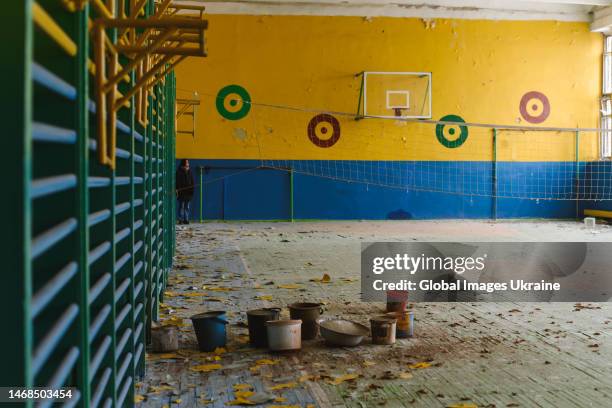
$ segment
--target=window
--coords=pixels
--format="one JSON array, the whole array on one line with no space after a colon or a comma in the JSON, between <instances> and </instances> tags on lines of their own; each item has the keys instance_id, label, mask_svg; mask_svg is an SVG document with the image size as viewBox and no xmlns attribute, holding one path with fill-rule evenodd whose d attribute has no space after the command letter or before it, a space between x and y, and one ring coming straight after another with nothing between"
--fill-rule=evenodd
<instances>
[{"instance_id":1,"label":"window","mask_svg":"<svg viewBox=\"0 0 612 408\"><path fill-rule=\"evenodd\" d=\"M600 151L601 158L610 158L612 155L612 36L606 36L605 38L603 62L603 85L601 103L601 120Z\"/></svg>"}]
</instances>

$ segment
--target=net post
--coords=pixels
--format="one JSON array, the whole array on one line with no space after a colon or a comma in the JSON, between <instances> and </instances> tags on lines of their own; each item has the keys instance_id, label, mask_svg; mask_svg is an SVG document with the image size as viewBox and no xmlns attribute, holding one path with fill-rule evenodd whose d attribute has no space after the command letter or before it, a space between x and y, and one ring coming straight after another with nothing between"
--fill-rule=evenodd
<instances>
[{"instance_id":1,"label":"net post","mask_svg":"<svg viewBox=\"0 0 612 408\"><path fill-rule=\"evenodd\" d=\"M492 197L493 200L492 205L492 210L493 220L497 220L497 159L497 129L493 127L492 132L492 159L493 163L492 170Z\"/></svg>"},{"instance_id":2,"label":"net post","mask_svg":"<svg viewBox=\"0 0 612 408\"><path fill-rule=\"evenodd\" d=\"M294 174L293 167L291 167L290 170L290 217L292 224L294 221Z\"/></svg>"},{"instance_id":3,"label":"net post","mask_svg":"<svg viewBox=\"0 0 612 408\"><path fill-rule=\"evenodd\" d=\"M575 136L575 169L576 179L575 184L576 192L575 209L576 219L579 219L579 179L580 175L579 162L579 153L580 131L576 129Z\"/></svg>"},{"instance_id":4,"label":"net post","mask_svg":"<svg viewBox=\"0 0 612 408\"><path fill-rule=\"evenodd\" d=\"M199 213L199 222L202 223L203 221L203 167L201 166L198 168L200 169L199 192L199 208L200 206Z\"/></svg>"}]
</instances>

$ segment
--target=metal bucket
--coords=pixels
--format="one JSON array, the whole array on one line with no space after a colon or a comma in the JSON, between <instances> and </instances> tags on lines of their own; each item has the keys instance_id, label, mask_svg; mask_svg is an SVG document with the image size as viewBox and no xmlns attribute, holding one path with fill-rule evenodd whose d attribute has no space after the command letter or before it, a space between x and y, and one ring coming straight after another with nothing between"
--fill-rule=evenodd
<instances>
[{"instance_id":1,"label":"metal bucket","mask_svg":"<svg viewBox=\"0 0 612 408\"><path fill-rule=\"evenodd\" d=\"M273 351L284 351L297 350L301 349L301 332L302 320L275 320L273 321L267 321L266 324L267 334L269 349Z\"/></svg>"},{"instance_id":2,"label":"metal bucket","mask_svg":"<svg viewBox=\"0 0 612 408\"><path fill-rule=\"evenodd\" d=\"M413 337L414 323L414 315L413 311L401 311L397 312L393 312L387 313L384 315L397 319L396 328L396 338L404 338Z\"/></svg>"},{"instance_id":3,"label":"metal bucket","mask_svg":"<svg viewBox=\"0 0 612 408\"><path fill-rule=\"evenodd\" d=\"M213 351L218 347L224 347L226 344L226 326L228 323L226 319L225 311L210 311L195 315L191 317L192 322L197 339L200 351L204 351L206 352Z\"/></svg>"},{"instance_id":4,"label":"metal bucket","mask_svg":"<svg viewBox=\"0 0 612 408\"><path fill-rule=\"evenodd\" d=\"M394 317L386 316L378 316L370 319L372 340L373 344L382 344L387 345L394 344L396 339L396 325L397 321Z\"/></svg>"},{"instance_id":5,"label":"metal bucket","mask_svg":"<svg viewBox=\"0 0 612 408\"><path fill-rule=\"evenodd\" d=\"M268 339L267 334L266 321L270 321L279 320L281 309L279 308L261 308L263 309L258 309L247 311L247 315L249 336L249 340L250 344L256 347L268 347Z\"/></svg>"},{"instance_id":6,"label":"metal bucket","mask_svg":"<svg viewBox=\"0 0 612 408\"><path fill-rule=\"evenodd\" d=\"M319 329L317 321L323 312L322 304L317 303L294 303L288 306L291 319L298 319L302 321L301 335L303 340L308 340L316 338Z\"/></svg>"}]
</instances>

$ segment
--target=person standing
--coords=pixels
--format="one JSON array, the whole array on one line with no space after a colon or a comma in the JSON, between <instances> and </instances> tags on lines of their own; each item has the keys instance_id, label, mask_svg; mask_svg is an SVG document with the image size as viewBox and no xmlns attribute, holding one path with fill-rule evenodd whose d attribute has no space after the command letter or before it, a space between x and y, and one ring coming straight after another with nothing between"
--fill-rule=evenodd
<instances>
[{"instance_id":1,"label":"person standing","mask_svg":"<svg viewBox=\"0 0 612 408\"><path fill-rule=\"evenodd\" d=\"M179 224L189 224L190 210L190 202L194 193L194 177L188 161L187 159L182 159L180 164L176 172L176 183L175 187L179 206Z\"/></svg>"}]
</instances>

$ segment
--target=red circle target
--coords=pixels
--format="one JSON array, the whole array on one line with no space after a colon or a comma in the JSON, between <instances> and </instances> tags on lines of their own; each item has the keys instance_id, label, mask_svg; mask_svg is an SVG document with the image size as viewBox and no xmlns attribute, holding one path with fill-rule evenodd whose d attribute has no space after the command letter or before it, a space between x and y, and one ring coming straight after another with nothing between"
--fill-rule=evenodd
<instances>
[{"instance_id":1,"label":"red circle target","mask_svg":"<svg viewBox=\"0 0 612 408\"><path fill-rule=\"evenodd\" d=\"M332 146L340 139L340 125L338 120L333 116L329 114L320 114L313 117L309 122L307 130L308 136L311 142L317 146L323 148L327 148ZM331 130L331 136L327 138L321 138L318 134L325 135Z\"/></svg>"},{"instance_id":2,"label":"red circle target","mask_svg":"<svg viewBox=\"0 0 612 408\"><path fill-rule=\"evenodd\" d=\"M527 122L536 124L541 123L547 119L550 113L550 103L547 97L543 93L536 91L530 91L522 96L519 107L521 115Z\"/></svg>"}]
</instances>

